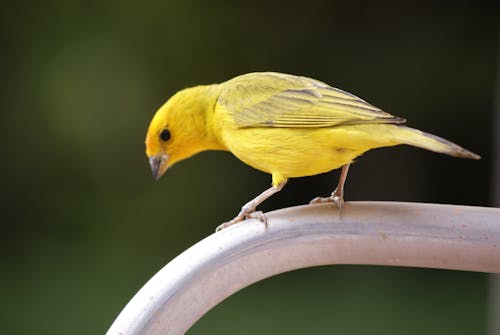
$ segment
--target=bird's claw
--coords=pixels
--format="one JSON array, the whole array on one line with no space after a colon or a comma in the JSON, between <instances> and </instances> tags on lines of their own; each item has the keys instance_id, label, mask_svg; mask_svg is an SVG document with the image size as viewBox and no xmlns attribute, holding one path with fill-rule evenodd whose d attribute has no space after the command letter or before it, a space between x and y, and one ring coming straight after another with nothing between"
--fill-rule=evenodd
<instances>
[{"instance_id":1,"label":"bird's claw","mask_svg":"<svg viewBox=\"0 0 500 335\"><path fill-rule=\"evenodd\" d=\"M343 197L337 195L333 195L329 197L317 197L311 200L310 203L311 204L330 203L334 203L338 208L342 209L344 205L344 201Z\"/></svg>"},{"instance_id":2,"label":"bird's claw","mask_svg":"<svg viewBox=\"0 0 500 335\"><path fill-rule=\"evenodd\" d=\"M251 211L243 209L242 210L234 219L233 219L227 222L223 223L216 228L216 232L217 232L235 224L250 218L254 218L260 221L265 224L266 229L267 227L267 218L263 212L261 211L257 211L253 210Z\"/></svg>"}]
</instances>

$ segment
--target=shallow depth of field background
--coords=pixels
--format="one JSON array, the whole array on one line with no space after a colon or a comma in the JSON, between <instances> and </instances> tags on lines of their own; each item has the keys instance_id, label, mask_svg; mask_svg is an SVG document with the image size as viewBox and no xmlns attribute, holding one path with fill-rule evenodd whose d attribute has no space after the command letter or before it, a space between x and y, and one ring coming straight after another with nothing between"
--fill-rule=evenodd
<instances>
[{"instance_id":1,"label":"shallow depth of field background","mask_svg":"<svg viewBox=\"0 0 500 335\"><path fill-rule=\"evenodd\" d=\"M443 136L483 156L481 161L461 160L405 146L369 151L352 166L346 186L346 199L427 202L491 206L493 113L500 6L483 2L416 3L383 1L359 3L346 1L142 1L7 1L3 2L0 14L0 68L1 218L0 253L0 334L102 334L138 289L167 262L236 214L242 204L269 186L271 177L246 166L226 152L205 152L175 166L157 183L151 178L143 143L148 122L157 108L176 90L197 84L219 82L245 72L270 70L310 76L354 93L392 114L407 118L410 126ZM359 266L334 266L301 270L271 278L247 288L216 307L191 329L189 334L485 334L487 321L487 274L437 270ZM285 189L261 206L265 211L305 203L315 196L328 194L337 183L338 171L319 176L291 180Z\"/></svg>"}]
</instances>

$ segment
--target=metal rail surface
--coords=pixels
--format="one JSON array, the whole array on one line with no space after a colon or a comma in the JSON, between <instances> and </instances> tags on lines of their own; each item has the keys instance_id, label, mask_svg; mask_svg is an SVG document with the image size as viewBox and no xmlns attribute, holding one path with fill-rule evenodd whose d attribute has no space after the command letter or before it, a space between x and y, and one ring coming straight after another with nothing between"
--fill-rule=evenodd
<instances>
[{"instance_id":1,"label":"metal rail surface","mask_svg":"<svg viewBox=\"0 0 500 335\"><path fill-rule=\"evenodd\" d=\"M335 206L328 204L293 207L267 213L268 225L253 219L238 224L211 235L191 247L175 258L150 279L125 307L108 331L107 335L124 335L183 334L200 318L213 307L232 294L253 283L277 274L297 269L322 265L345 264L361 264L405 266L500 273L500 209L479 207L393 202L348 202L340 212Z\"/></svg>"}]
</instances>

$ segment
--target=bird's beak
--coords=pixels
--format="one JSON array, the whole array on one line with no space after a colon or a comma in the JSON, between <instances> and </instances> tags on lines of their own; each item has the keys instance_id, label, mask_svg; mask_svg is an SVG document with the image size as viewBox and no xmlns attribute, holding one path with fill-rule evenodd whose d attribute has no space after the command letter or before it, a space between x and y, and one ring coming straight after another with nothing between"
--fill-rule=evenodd
<instances>
[{"instance_id":1,"label":"bird's beak","mask_svg":"<svg viewBox=\"0 0 500 335\"><path fill-rule=\"evenodd\" d=\"M159 180L162 175L164 174L167 169L168 165L168 155L163 153L161 154L160 154L149 157L149 162L151 169L153 177L157 180Z\"/></svg>"}]
</instances>

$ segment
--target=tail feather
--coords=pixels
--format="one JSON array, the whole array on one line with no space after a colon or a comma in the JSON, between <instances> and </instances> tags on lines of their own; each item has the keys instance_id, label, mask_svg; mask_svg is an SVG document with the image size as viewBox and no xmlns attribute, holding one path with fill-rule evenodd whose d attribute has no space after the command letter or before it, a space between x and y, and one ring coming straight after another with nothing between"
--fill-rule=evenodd
<instances>
[{"instance_id":1,"label":"tail feather","mask_svg":"<svg viewBox=\"0 0 500 335\"><path fill-rule=\"evenodd\" d=\"M398 126L398 130L396 136L401 143L418 147L440 153L446 154L451 156L472 159L480 159L480 156L457 145L447 140L432 134L426 133L422 131L404 126Z\"/></svg>"}]
</instances>

